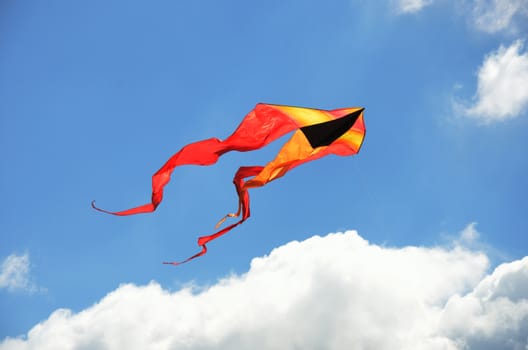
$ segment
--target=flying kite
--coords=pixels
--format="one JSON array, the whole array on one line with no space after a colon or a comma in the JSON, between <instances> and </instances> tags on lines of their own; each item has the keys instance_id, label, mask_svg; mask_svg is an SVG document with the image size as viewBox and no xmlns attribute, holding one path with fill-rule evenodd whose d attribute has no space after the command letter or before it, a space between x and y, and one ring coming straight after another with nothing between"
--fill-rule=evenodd
<instances>
[{"instance_id":1,"label":"flying kite","mask_svg":"<svg viewBox=\"0 0 528 350\"><path fill-rule=\"evenodd\" d=\"M364 108L356 107L327 110L259 103L248 113L234 132L226 139L211 138L186 145L169 159L152 177L152 194L150 203L122 211L112 212L98 208L93 200L92 207L98 211L119 216L123 216L153 212L162 201L164 186L170 181L170 177L175 167L183 165L212 165L224 154L230 151L238 151L245 152L259 149L288 133L294 131L291 137L284 145L274 159L264 166L243 166L238 169L233 180L239 199L238 212L228 214L217 224L216 229L228 218L241 217L238 221L210 235L199 237L198 244L203 250L181 262L164 262L164 264L178 265L203 255L207 252L207 243L225 234L248 219L250 214L248 189L262 187L271 181L281 177L298 165L332 154L343 156L355 155L359 152L365 136L365 126L363 118Z\"/></svg>"}]
</instances>

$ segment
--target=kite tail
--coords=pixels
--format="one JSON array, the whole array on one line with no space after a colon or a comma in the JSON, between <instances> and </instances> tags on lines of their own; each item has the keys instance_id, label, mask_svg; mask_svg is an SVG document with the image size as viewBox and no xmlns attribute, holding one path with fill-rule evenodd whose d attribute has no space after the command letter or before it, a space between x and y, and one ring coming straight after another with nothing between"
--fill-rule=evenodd
<instances>
[{"instance_id":1,"label":"kite tail","mask_svg":"<svg viewBox=\"0 0 528 350\"><path fill-rule=\"evenodd\" d=\"M179 262L163 262L162 264L178 266L203 255L206 254L207 250L207 248L204 244L201 251L183 261Z\"/></svg>"},{"instance_id":2,"label":"kite tail","mask_svg":"<svg viewBox=\"0 0 528 350\"><path fill-rule=\"evenodd\" d=\"M202 247L201 251L181 262L163 262L163 264L175 265L175 266L183 264L189 261L206 254L207 250L206 244L211 241L227 233L239 225L243 223L246 219L250 217L250 204L248 191L245 187L245 178L255 176L259 174L263 168L262 166L252 166L250 167L240 167L234 177L233 182L236 188L239 199L239 209L237 214L228 214L229 217L234 217L242 215L240 220L211 235L203 236L198 238L198 245Z\"/></svg>"},{"instance_id":3,"label":"kite tail","mask_svg":"<svg viewBox=\"0 0 528 350\"><path fill-rule=\"evenodd\" d=\"M186 165L210 165L216 163L218 159L225 147L222 141L216 138L205 139L185 146L168 160L152 177L152 189L151 202L140 206L121 211L114 212L105 210L95 206L95 201L92 201L92 207L97 210L104 213L120 216L125 216L143 213L149 213L155 211L158 206L161 202L163 198L163 190L165 186L170 180L171 174L177 166Z\"/></svg>"},{"instance_id":4,"label":"kite tail","mask_svg":"<svg viewBox=\"0 0 528 350\"><path fill-rule=\"evenodd\" d=\"M257 104L253 111L247 114L238 127L228 138L223 141L216 138L211 138L186 145L169 159L152 177L152 193L151 202L140 206L117 212L109 211L96 207L93 200L92 207L100 212L120 216L124 216L154 212L162 200L164 187L170 180L171 175L175 167L183 165L211 165L217 162L218 158L225 153L234 150L243 152L255 150L264 146L289 132L298 128L298 124L285 113L277 110L274 106L263 104Z\"/></svg>"}]
</instances>

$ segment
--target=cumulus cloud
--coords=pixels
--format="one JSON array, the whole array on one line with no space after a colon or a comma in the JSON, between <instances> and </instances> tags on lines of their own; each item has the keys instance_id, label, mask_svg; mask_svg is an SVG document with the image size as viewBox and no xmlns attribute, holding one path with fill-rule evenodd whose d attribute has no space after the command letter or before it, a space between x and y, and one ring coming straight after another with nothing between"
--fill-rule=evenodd
<instances>
[{"instance_id":1,"label":"cumulus cloud","mask_svg":"<svg viewBox=\"0 0 528 350\"><path fill-rule=\"evenodd\" d=\"M398 12L401 13L414 13L418 12L423 8L429 5L434 1L430 0L397 0L395 3Z\"/></svg>"},{"instance_id":2,"label":"cumulus cloud","mask_svg":"<svg viewBox=\"0 0 528 350\"><path fill-rule=\"evenodd\" d=\"M493 33L508 29L511 29L515 18L518 17L525 19L528 14L528 0L474 0L472 3L473 11L472 9L474 23L477 29L490 33Z\"/></svg>"},{"instance_id":3,"label":"cumulus cloud","mask_svg":"<svg viewBox=\"0 0 528 350\"><path fill-rule=\"evenodd\" d=\"M36 325L24 337L4 339L0 344L0 350L61 349L256 349L445 349L482 349L483 339L504 349L524 349L528 332L527 287L528 258L500 266L487 277L488 260L485 255L457 247L451 249L415 247L392 248L370 244L353 231L349 231L287 244L272 251L268 256L254 259L247 274L229 276L210 287L196 291L188 287L171 293L155 282L142 286L126 284L111 292L98 303L78 313L65 309L57 310L46 320Z\"/></svg>"},{"instance_id":4,"label":"cumulus cloud","mask_svg":"<svg viewBox=\"0 0 528 350\"><path fill-rule=\"evenodd\" d=\"M464 296L456 295L450 298L444 309L441 321L442 332L451 339L462 349L477 349L481 350L506 349L524 350L528 348L528 256L520 260L501 265L490 275L483 279L472 292Z\"/></svg>"},{"instance_id":5,"label":"cumulus cloud","mask_svg":"<svg viewBox=\"0 0 528 350\"><path fill-rule=\"evenodd\" d=\"M1 265L0 276L0 289L4 288L10 291L14 291L21 290L31 292L35 291L35 285L31 282L29 273L30 271L30 261L28 253L21 255L13 254L4 259Z\"/></svg>"},{"instance_id":6,"label":"cumulus cloud","mask_svg":"<svg viewBox=\"0 0 528 350\"><path fill-rule=\"evenodd\" d=\"M469 106L465 106L457 104L454 106L464 114L470 117L475 118L485 123L488 123L510 119L518 116L527 111L528 105L528 53L523 51L523 42L517 41L508 47L501 46L498 50L489 54L485 59L478 73L477 91L474 98L473 104Z\"/></svg>"}]
</instances>

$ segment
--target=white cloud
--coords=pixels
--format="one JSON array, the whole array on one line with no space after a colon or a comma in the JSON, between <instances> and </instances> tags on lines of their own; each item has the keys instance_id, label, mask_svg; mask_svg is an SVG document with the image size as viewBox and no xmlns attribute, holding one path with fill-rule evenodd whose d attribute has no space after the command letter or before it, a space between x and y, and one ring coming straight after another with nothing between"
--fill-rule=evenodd
<instances>
[{"instance_id":1,"label":"white cloud","mask_svg":"<svg viewBox=\"0 0 528 350\"><path fill-rule=\"evenodd\" d=\"M1 266L0 275L0 289L5 288L10 291L14 291L21 290L31 292L35 291L35 286L30 280L29 272L30 270L30 261L28 253L21 255L13 254L4 259Z\"/></svg>"},{"instance_id":2,"label":"white cloud","mask_svg":"<svg viewBox=\"0 0 528 350\"><path fill-rule=\"evenodd\" d=\"M489 54L485 59L479 70L478 75L477 91L472 106L466 107L458 105L454 106L466 115L470 117L475 118L485 123L488 123L510 119L518 116L527 111L528 105L528 53L522 52L523 46L522 41L517 41L507 48L502 46L496 51Z\"/></svg>"},{"instance_id":3,"label":"white cloud","mask_svg":"<svg viewBox=\"0 0 528 350\"><path fill-rule=\"evenodd\" d=\"M528 312L525 308L528 297L527 277L528 259L502 265L492 274L484 278L488 265L487 256L457 247L450 249L416 247L390 248L370 244L352 231L288 243L272 251L269 256L254 259L247 273L226 278L214 285L198 292L186 288L171 293L154 282L144 286L122 285L95 305L78 313L63 309L55 311L49 318L31 329L24 338L7 338L0 345L0 350L60 349L231 349L330 349L334 350L347 349L484 349L481 338L492 344L499 344L501 349L524 349L528 332Z\"/></svg>"},{"instance_id":4,"label":"white cloud","mask_svg":"<svg viewBox=\"0 0 528 350\"><path fill-rule=\"evenodd\" d=\"M508 349L523 350L528 348L528 256L524 259L501 265L489 276L484 279L472 292L464 296L453 296L446 304L441 321L443 332L463 348L484 350L501 349Z\"/></svg>"},{"instance_id":5,"label":"white cloud","mask_svg":"<svg viewBox=\"0 0 528 350\"><path fill-rule=\"evenodd\" d=\"M490 33L500 32L499 31L511 29L516 16L521 17L526 17L528 14L528 0L474 0L472 3L473 20L477 29Z\"/></svg>"},{"instance_id":6,"label":"white cloud","mask_svg":"<svg viewBox=\"0 0 528 350\"><path fill-rule=\"evenodd\" d=\"M397 12L402 13L414 13L418 12L423 8L431 4L432 4L433 0L396 0L395 4L397 9Z\"/></svg>"}]
</instances>

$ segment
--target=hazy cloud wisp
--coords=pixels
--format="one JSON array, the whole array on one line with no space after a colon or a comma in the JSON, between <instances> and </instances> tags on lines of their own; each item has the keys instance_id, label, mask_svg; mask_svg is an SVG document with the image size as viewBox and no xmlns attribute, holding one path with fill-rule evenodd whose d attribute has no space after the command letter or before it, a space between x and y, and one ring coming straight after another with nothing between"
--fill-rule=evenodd
<instances>
[{"instance_id":1,"label":"hazy cloud wisp","mask_svg":"<svg viewBox=\"0 0 528 350\"><path fill-rule=\"evenodd\" d=\"M4 288L10 291L17 291L21 290L29 292L34 292L36 288L30 279L30 259L28 253L21 255L12 254L5 258L1 265L0 276L0 289Z\"/></svg>"},{"instance_id":2,"label":"hazy cloud wisp","mask_svg":"<svg viewBox=\"0 0 528 350\"><path fill-rule=\"evenodd\" d=\"M477 29L490 33L494 33L505 30L511 29L516 16L522 17L524 22L528 14L528 0L474 0L471 5L472 7L473 21Z\"/></svg>"},{"instance_id":3,"label":"hazy cloud wisp","mask_svg":"<svg viewBox=\"0 0 528 350\"><path fill-rule=\"evenodd\" d=\"M402 14L405 13L414 13L418 12L423 8L429 5L434 1L430 0L397 0L395 4L397 9L397 12Z\"/></svg>"}]
</instances>

